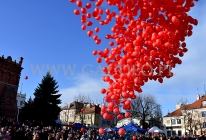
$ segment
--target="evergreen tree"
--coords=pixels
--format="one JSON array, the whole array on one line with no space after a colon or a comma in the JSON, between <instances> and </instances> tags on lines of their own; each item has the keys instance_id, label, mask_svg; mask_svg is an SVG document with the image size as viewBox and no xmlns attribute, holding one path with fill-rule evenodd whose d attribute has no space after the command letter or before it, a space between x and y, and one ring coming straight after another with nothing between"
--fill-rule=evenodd
<instances>
[{"instance_id":1,"label":"evergreen tree","mask_svg":"<svg viewBox=\"0 0 206 140\"><path fill-rule=\"evenodd\" d=\"M59 90L57 90L58 86L57 83L51 75L50 72L47 72L46 76L44 76L41 82L35 90L34 94L35 98L34 97L35 115L34 114L36 122L37 121L41 121L45 127L45 125L54 125L55 120L57 120L60 112L60 107L57 105L61 104L61 100L59 99L61 95L62 94L58 94Z\"/></svg>"},{"instance_id":2,"label":"evergreen tree","mask_svg":"<svg viewBox=\"0 0 206 140\"><path fill-rule=\"evenodd\" d=\"M25 122L26 120L31 121L33 121L35 119L34 116L34 103L31 97L30 97L27 102L25 102L23 107L20 109L19 114L19 119L21 122Z\"/></svg>"}]
</instances>

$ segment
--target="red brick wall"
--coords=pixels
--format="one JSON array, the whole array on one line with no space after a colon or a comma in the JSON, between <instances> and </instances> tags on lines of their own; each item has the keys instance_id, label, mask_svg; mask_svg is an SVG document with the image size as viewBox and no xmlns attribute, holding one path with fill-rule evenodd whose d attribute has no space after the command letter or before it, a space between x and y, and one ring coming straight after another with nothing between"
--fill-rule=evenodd
<instances>
[{"instance_id":1,"label":"red brick wall","mask_svg":"<svg viewBox=\"0 0 206 140\"><path fill-rule=\"evenodd\" d=\"M0 57L0 107L1 113L0 111L0 116L2 116L2 115L6 117L16 118L17 114L17 104L16 100L17 92L19 84L19 78L21 73L22 67L17 63L12 62L11 59L9 62L7 57L7 59L4 59Z\"/></svg>"}]
</instances>

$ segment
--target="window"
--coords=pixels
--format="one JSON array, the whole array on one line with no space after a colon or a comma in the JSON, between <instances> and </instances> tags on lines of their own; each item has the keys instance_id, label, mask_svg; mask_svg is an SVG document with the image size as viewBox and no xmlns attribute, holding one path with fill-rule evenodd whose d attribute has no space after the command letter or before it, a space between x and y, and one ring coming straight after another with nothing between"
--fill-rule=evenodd
<instances>
[{"instance_id":1,"label":"window","mask_svg":"<svg viewBox=\"0 0 206 140\"><path fill-rule=\"evenodd\" d=\"M202 117L206 117L206 111L205 111L203 112L202 113Z\"/></svg>"},{"instance_id":2,"label":"window","mask_svg":"<svg viewBox=\"0 0 206 140\"><path fill-rule=\"evenodd\" d=\"M203 101L202 104L202 106L206 106L206 101Z\"/></svg>"},{"instance_id":3,"label":"window","mask_svg":"<svg viewBox=\"0 0 206 140\"><path fill-rule=\"evenodd\" d=\"M21 101L20 103L21 107L23 105L23 101Z\"/></svg>"},{"instance_id":4,"label":"window","mask_svg":"<svg viewBox=\"0 0 206 140\"><path fill-rule=\"evenodd\" d=\"M73 117L72 113L69 113L69 116L70 118Z\"/></svg>"},{"instance_id":5,"label":"window","mask_svg":"<svg viewBox=\"0 0 206 140\"><path fill-rule=\"evenodd\" d=\"M166 124L170 124L170 120L166 120Z\"/></svg>"},{"instance_id":6,"label":"window","mask_svg":"<svg viewBox=\"0 0 206 140\"><path fill-rule=\"evenodd\" d=\"M91 115L88 115L88 120L91 119Z\"/></svg>"},{"instance_id":7,"label":"window","mask_svg":"<svg viewBox=\"0 0 206 140\"><path fill-rule=\"evenodd\" d=\"M182 136L182 131L180 130L178 130L178 136Z\"/></svg>"},{"instance_id":8,"label":"window","mask_svg":"<svg viewBox=\"0 0 206 140\"><path fill-rule=\"evenodd\" d=\"M203 128L206 128L206 122L203 122Z\"/></svg>"},{"instance_id":9,"label":"window","mask_svg":"<svg viewBox=\"0 0 206 140\"><path fill-rule=\"evenodd\" d=\"M177 119L177 124L181 124L181 119Z\"/></svg>"},{"instance_id":10,"label":"window","mask_svg":"<svg viewBox=\"0 0 206 140\"><path fill-rule=\"evenodd\" d=\"M172 119L171 122L172 125L176 124L176 120L174 119Z\"/></svg>"},{"instance_id":11,"label":"window","mask_svg":"<svg viewBox=\"0 0 206 140\"><path fill-rule=\"evenodd\" d=\"M171 136L171 131L167 131L167 136Z\"/></svg>"},{"instance_id":12,"label":"window","mask_svg":"<svg viewBox=\"0 0 206 140\"><path fill-rule=\"evenodd\" d=\"M172 131L172 135L176 136L174 135L176 135L176 131Z\"/></svg>"}]
</instances>

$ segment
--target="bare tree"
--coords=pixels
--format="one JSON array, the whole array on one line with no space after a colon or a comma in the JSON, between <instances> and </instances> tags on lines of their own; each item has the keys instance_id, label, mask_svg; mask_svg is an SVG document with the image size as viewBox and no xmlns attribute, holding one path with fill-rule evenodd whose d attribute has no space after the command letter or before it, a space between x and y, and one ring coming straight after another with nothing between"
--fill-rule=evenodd
<instances>
[{"instance_id":1,"label":"bare tree","mask_svg":"<svg viewBox=\"0 0 206 140\"><path fill-rule=\"evenodd\" d=\"M203 124L204 120L201 115L202 115L200 111L196 110L194 112L194 116L193 114L194 118L194 122L193 120L195 129L196 130L199 128L201 132L201 136L203 133Z\"/></svg>"},{"instance_id":2,"label":"bare tree","mask_svg":"<svg viewBox=\"0 0 206 140\"><path fill-rule=\"evenodd\" d=\"M153 115L154 115L156 119L160 120L162 117L162 110L161 105L156 103L155 107L153 111Z\"/></svg>"},{"instance_id":3,"label":"bare tree","mask_svg":"<svg viewBox=\"0 0 206 140\"><path fill-rule=\"evenodd\" d=\"M83 103L91 103L92 101L92 100L89 95L86 95L80 94L76 96L74 96L74 101L80 102Z\"/></svg>"},{"instance_id":4,"label":"bare tree","mask_svg":"<svg viewBox=\"0 0 206 140\"><path fill-rule=\"evenodd\" d=\"M152 116L156 115L160 117L160 115L162 115L161 107L160 105L156 103L156 100L154 96L149 94L138 94L136 98L137 99L132 100L131 108L131 112L132 116L142 117L140 118L142 118L142 122L143 128L147 128L145 120L147 116Z\"/></svg>"},{"instance_id":5,"label":"bare tree","mask_svg":"<svg viewBox=\"0 0 206 140\"><path fill-rule=\"evenodd\" d=\"M185 134L186 134L186 130L190 131L189 132L189 135L192 135L193 133L193 128L197 125L197 121L195 120L196 114L196 107L192 106L191 107L189 103L188 105L187 99L183 100L183 99L180 100L181 106L181 110L183 118L184 124L184 126L183 126L185 130Z\"/></svg>"}]
</instances>

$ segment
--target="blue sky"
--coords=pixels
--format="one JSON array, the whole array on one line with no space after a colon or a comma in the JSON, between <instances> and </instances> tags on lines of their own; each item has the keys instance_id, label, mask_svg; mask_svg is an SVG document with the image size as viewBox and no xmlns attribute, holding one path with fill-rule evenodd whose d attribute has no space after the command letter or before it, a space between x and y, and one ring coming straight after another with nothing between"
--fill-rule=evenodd
<instances>
[{"instance_id":1,"label":"blue sky","mask_svg":"<svg viewBox=\"0 0 206 140\"><path fill-rule=\"evenodd\" d=\"M80 16L75 16L73 12L77 5L71 3L67 0L14 0L0 0L0 55L9 56L17 60L22 56L24 58L23 65L23 70L21 75L19 93L23 82L22 93L27 93L27 98L33 95L34 90L41 81L42 77L50 68L54 67L57 70L51 69L52 74L59 84L59 89L62 96L62 105L73 100L76 94L83 94L88 95L96 102L103 102L103 97L100 92L101 88L107 87L107 84L103 83L101 77L103 74L99 69L105 65L103 64L99 65L96 61L96 56L92 55L93 50L101 50L108 46L108 42L103 37L109 32L113 24L112 23L102 27L99 36L103 38L103 44L97 46L91 38L87 37L86 31L81 30ZM182 65L177 66L173 71L175 73L174 77L167 79L161 84L157 82L150 81L144 85L142 94L146 93L153 94L162 106L163 113L165 116L167 112L175 110L175 106L181 98L187 99L189 103L194 102L197 93L204 94L204 85L206 82L206 59L204 58L206 51L206 21L205 17L206 13L206 3L204 0L200 0L192 9L189 14L191 15L199 21L199 25L194 27L193 35L186 40L189 50L182 59L183 61ZM91 27L94 28L101 25L96 23ZM26 75L30 78L27 80L23 79ZM36 70L34 68L40 68L40 71ZM84 0L84 5L88 0ZM111 10L116 10L112 8Z\"/></svg>"}]
</instances>

